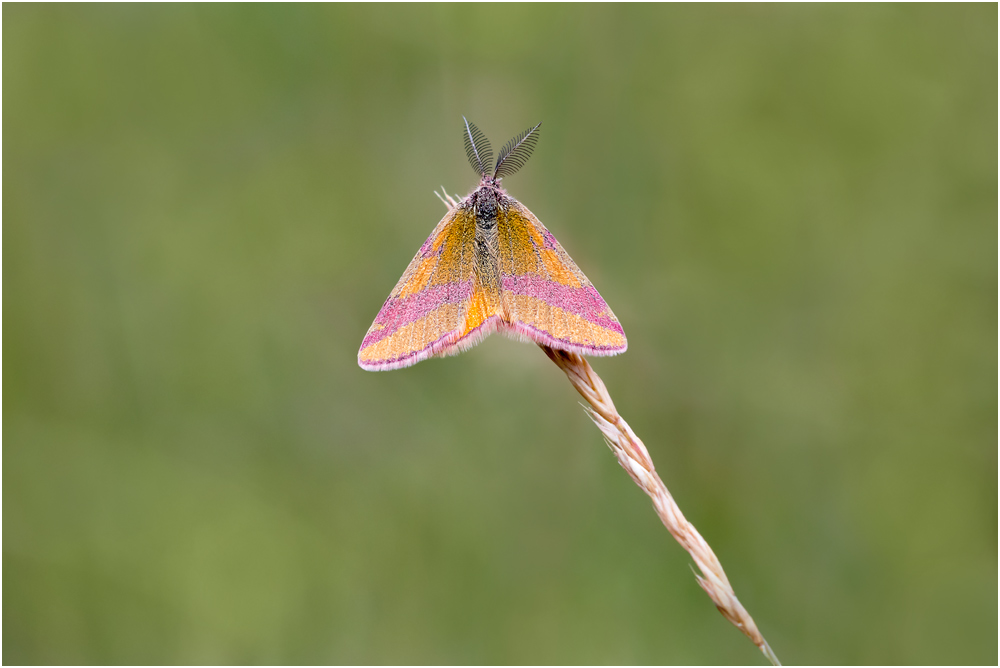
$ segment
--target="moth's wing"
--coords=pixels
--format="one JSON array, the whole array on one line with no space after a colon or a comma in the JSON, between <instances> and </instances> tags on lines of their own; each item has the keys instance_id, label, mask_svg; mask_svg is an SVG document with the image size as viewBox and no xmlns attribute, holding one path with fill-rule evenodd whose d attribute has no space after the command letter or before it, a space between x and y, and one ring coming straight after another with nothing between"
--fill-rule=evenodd
<instances>
[{"instance_id":1,"label":"moth's wing","mask_svg":"<svg viewBox=\"0 0 1000 668\"><path fill-rule=\"evenodd\" d=\"M553 236L527 208L511 198L498 212L499 260L503 293L502 297L508 321L507 328L540 344L585 355L613 355L626 351L627 341L621 325L602 297Z\"/></svg>"},{"instance_id":2,"label":"moth's wing","mask_svg":"<svg viewBox=\"0 0 1000 668\"><path fill-rule=\"evenodd\" d=\"M361 346L358 357L359 365L366 370L388 370L409 366L434 355L456 352L455 346L463 337L467 314L475 286L475 255L473 246L475 235L475 216L470 208L455 207L443 218L416 254L376 317Z\"/></svg>"}]
</instances>

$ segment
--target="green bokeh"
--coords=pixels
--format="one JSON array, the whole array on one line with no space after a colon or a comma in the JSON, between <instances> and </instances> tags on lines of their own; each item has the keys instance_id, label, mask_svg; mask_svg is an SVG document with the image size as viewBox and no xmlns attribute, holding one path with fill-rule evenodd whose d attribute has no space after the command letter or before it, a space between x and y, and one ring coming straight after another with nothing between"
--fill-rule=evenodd
<instances>
[{"instance_id":1,"label":"green bokeh","mask_svg":"<svg viewBox=\"0 0 1000 668\"><path fill-rule=\"evenodd\" d=\"M496 144L544 120L536 155L506 186L555 233L609 302L630 336L627 355L595 362L621 411L644 441L680 505L716 550L742 600L782 659L796 663L997 663L997 6L967 6L270 6L6 6L3 27L3 661L7 663L761 663L756 649L721 617L696 585L689 563L587 420L569 383L538 349L494 336L467 354L378 375L359 370L355 354L367 327L407 263L445 210L431 192L441 184L462 195L476 185L460 144L459 117L467 114Z\"/></svg>"}]
</instances>

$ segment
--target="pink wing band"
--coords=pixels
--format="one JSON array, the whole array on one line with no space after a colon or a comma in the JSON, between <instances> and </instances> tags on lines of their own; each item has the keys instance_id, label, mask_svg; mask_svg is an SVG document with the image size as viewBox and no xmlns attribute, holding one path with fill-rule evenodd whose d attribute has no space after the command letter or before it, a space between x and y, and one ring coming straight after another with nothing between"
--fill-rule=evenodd
<instances>
[{"instance_id":1,"label":"pink wing band","mask_svg":"<svg viewBox=\"0 0 1000 668\"><path fill-rule=\"evenodd\" d=\"M429 287L415 294L402 298L390 297L376 316L375 325L382 325L378 330L373 327L366 336L361 347L363 349L395 333L398 329L427 315L444 304L464 302L471 293L472 281L465 281Z\"/></svg>"},{"instance_id":2,"label":"pink wing band","mask_svg":"<svg viewBox=\"0 0 1000 668\"><path fill-rule=\"evenodd\" d=\"M624 331L618 321L611 315L606 303L593 286L575 288L533 274L520 276L506 274L503 278L503 288L514 294L531 296L575 314L588 321L612 331L624 335Z\"/></svg>"}]
</instances>

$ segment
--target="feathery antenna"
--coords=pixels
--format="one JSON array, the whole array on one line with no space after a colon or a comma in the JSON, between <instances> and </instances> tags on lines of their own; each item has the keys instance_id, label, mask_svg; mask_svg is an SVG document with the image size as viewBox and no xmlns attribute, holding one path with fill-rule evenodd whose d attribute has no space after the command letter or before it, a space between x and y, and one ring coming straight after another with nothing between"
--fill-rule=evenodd
<instances>
[{"instance_id":1,"label":"feathery antenna","mask_svg":"<svg viewBox=\"0 0 1000 668\"><path fill-rule=\"evenodd\" d=\"M485 177L492 166L492 149L488 140L478 128L463 116L464 126L464 139L467 156L472 167L481 177Z\"/></svg>"},{"instance_id":2,"label":"feathery antenna","mask_svg":"<svg viewBox=\"0 0 1000 668\"><path fill-rule=\"evenodd\" d=\"M498 179L512 175L522 167L530 156L538 140L538 129L542 123L539 123L509 141L499 152L496 167L493 178Z\"/></svg>"}]
</instances>

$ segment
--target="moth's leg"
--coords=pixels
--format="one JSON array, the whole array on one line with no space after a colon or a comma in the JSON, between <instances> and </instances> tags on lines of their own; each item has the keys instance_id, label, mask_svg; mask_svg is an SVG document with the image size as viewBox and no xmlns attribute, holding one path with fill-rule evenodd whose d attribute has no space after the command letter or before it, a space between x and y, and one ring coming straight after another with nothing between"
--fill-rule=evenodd
<instances>
[{"instance_id":1,"label":"moth's leg","mask_svg":"<svg viewBox=\"0 0 1000 668\"><path fill-rule=\"evenodd\" d=\"M458 199L454 199L446 193L444 186L442 186L442 192L448 200L452 208L457 208L459 204L460 197L456 195Z\"/></svg>"},{"instance_id":2,"label":"moth's leg","mask_svg":"<svg viewBox=\"0 0 1000 668\"><path fill-rule=\"evenodd\" d=\"M454 208L454 204L447 201L452 199L449 197L445 191L444 197L435 190L434 193L442 202L448 209L450 212ZM442 189L443 193L444 191L443 187ZM447 200L445 199L447 196Z\"/></svg>"},{"instance_id":3,"label":"moth's leg","mask_svg":"<svg viewBox=\"0 0 1000 668\"><path fill-rule=\"evenodd\" d=\"M434 191L440 200L448 207L449 211L458 207L459 203L460 197L456 195L459 199L457 200L448 195L443 185L442 188L441 194Z\"/></svg>"},{"instance_id":4,"label":"moth's leg","mask_svg":"<svg viewBox=\"0 0 1000 668\"><path fill-rule=\"evenodd\" d=\"M436 191L433 193L445 204L449 211L458 207L462 196L456 195L454 199L449 195L447 193L443 185L442 190L440 194Z\"/></svg>"}]
</instances>

